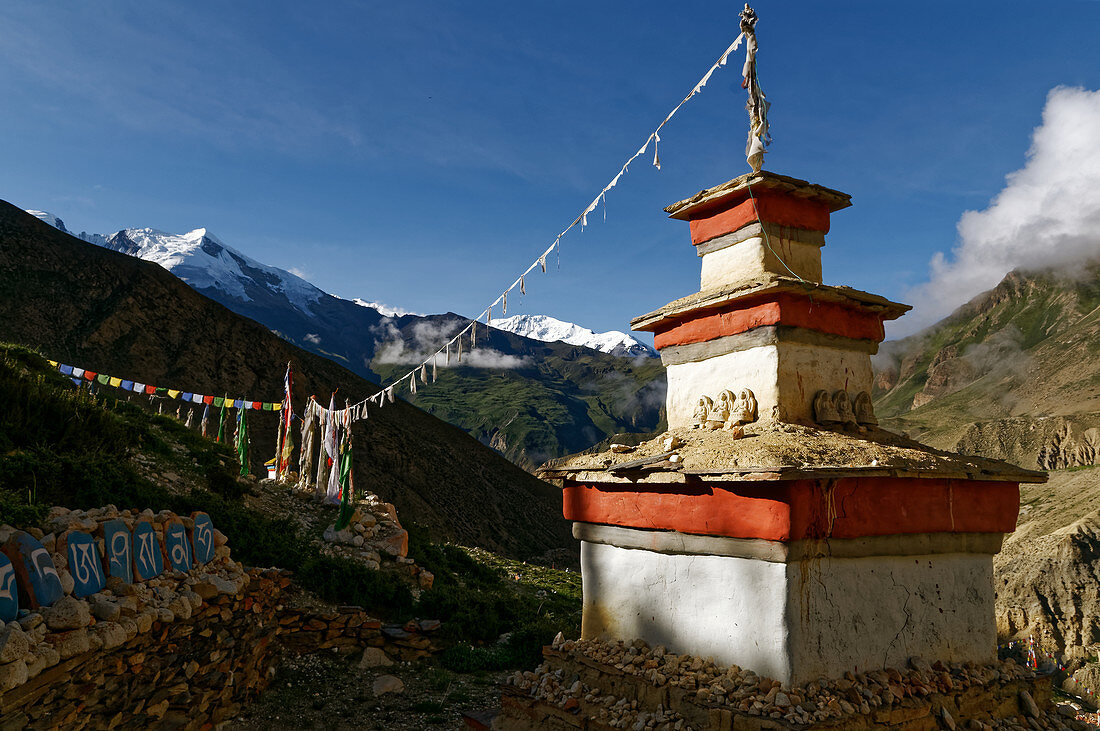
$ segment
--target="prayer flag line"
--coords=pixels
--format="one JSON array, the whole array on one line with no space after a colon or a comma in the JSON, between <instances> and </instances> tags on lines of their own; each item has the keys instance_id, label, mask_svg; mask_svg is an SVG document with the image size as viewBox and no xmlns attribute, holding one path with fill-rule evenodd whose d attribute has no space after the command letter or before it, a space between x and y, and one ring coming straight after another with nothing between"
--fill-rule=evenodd
<instances>
[{"instance_id":1,"label":"prayer flag line","mask_svg":"<svg viewBox=\"0 0 1100 731\"><path fill-rule=\"evenodd\" d=\"M476 327L483 316L486 328L490 327L493 307L502 303L503 314L507 314L508 293L519 287L521 294L526 294L526 276L539 267L545 274L547 257L557 249L560 255L560 242L567 233L578 225L583 229L588 224L587 216L595 210L601 201L606 202L606 194L619 184L620 180L634 161L645 153L652 142L654 152L653 165L660 171L661 165L658 153L659 133L689 99L702 91L716 70L726 65L729 55L740 46L746 35L743 31L719 57L687 95L673 108L647 138L642 146L624 163L616 174L583 211L561 232L557 234L548 248L525 269L515 281L453 337L422 362L371 397L367 397L351 408L365 407L367 403L376 399L380 407L385 401L394 402L394 388L407 379L411 393L416 393L416 379L419 374L423 383L427 384L427 365L432 365L432 381L436 378L437 359L444 354L449 364L451 348L457 345L458 360L461 361L463 337L469 334L472 346L476 339ZM748 51L755 53L755 43Z\"/></svg>"},{"instance_id":2,"label":"prayer flag line","mask_svg":"<svg viewBox=\"0 0 1100 731\"><path fill-rule=\"evenodd\" d=\"M50 366L57 368L60 373L69 377L76 383L92 382L139 394L172 399L186 403L212 405L216 408L226 407L231 408L270 411L281 411L285 402L269 402L202 394L148 384L112 376L48 359Z\"/></svg>"}]
</instances>

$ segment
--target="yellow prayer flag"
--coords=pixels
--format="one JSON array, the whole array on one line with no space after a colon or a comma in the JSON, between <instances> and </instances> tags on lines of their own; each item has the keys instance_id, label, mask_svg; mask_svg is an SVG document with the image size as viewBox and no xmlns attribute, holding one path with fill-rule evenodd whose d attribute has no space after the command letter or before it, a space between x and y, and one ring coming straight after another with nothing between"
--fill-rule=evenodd
<instances>
[{"instance_id":1,"label":"yellow prayer flag","mask_svg":"<svg viewBox=\"0 0 1100 731\"><path fill-rule=\"evenodd\" d=\"M55 368L59 366L59 362L57 361L52 360L48 360L48 362L51 366Z\"/></svg>"},{"instance_id":2,"label":"yellow prayer flag","mask_svg":"<svg viewBox=\"0 0 1100 731\"><path fill-rule=\"evenodd\" d=\"M182 391L177 390L173 390L169 389L168 392L169 397L173 399L178 399Z\"/></svg>"},{"instance_id":3,"label":"yellow prayer flag","mask_svg":"<svg viewBox=\"0 0 1100 731\"><path fill-rule=\"evenodd\" d=\"M282 404L280 403L273 403L272 408L273 411L278 411L282 409Z\"/></svg>"},{"instance_id":4,"label":"yellow prayer flag","mask_svg":"<svg viewBox=\"0 0 1100 731\"><path fill-rule=\"evenodd\" d=\"M112 377L109 380L109 385L113 387L119 387L121 383L122 378Z\"/></svg>"}]
</instances>

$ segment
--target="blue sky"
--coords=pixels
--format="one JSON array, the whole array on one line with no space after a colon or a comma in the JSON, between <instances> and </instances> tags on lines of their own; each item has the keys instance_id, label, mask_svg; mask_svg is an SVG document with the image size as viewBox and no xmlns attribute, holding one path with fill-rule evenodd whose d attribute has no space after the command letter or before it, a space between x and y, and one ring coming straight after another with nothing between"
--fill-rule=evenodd
<instances>
[{"instance_id":1,"label":"blue sky","mask_svg":"<svg viewBox=\"0 0 1100 731\"><path fill-rule=\"evenodd\" d=\"M427 312L477 313L569 224L737 34L737 3L631 2L446 3L156 2L70 3L14 0L0 7L0 199L60 215L71 229L105 233L140 225L178 233L202 226L260 261L301 272L324 290ZM771 103L773 143L764 167L852 193L855 207L836 214L824 254L826 280L904 300L928 278L931 257L959 245L956 224L965 211L987 208L1011 172L1022 167L1049 92L1057 85L1100 89L1100 2L833 3L760 0L759 76ZM560 268L529 279L527 298L511 297L509 313L546 313L596 329L628 329L630 318L698 289L698 265L684 224L666 219L662 206L744 173L745 122L738 53L661 133L661 172L638 160L586 229L563 239Z\"/></svg>"}]
</instances>

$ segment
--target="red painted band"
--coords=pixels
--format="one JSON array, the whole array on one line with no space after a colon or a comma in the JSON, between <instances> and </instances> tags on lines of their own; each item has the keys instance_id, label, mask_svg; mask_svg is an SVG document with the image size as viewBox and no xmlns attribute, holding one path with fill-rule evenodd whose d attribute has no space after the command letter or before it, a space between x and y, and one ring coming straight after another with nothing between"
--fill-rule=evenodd
<instances>
[{"instance_id":1,"label":"red painted band","mask_svg":"<svg viewBox=\"0 0 1100 731\"><path fill-rule=\"evenodd\" d=\"M658 350L669 346L705 342L729 335L736 335L761 326L785 326L798 327L849 338L881 342L884 338L883 317L879 314L828 302L814 301L807 295L791 293L774 293L755 298L728 303L723 309L706 313L688 313L691 319L675 323L660 323L654 329L654 345Z\"/></svg>"},{"instance_id":2,"label":"red painted band","mask_svg":"<svg viewBox=\"0 0 1100 731\"><path fill-rule=\"evenodd\" d=\"M754 193L756 199L744 198L733 198L723 201L720 208L712 210L704 215L690 219L691 242L696 245L735 231L758 220L771 224L828 233L830 225L830 215L828 205L821 202L769 192Z\"/></svg>"},{"instance_id":3,"label":"red painted band","mask_svg":"<svg viewBox=\"0 0 1100 731\"><path fill-rule=\"evenodd\" d=\"M790 541L811 538L854 538L880 535L934 533L1006 533L1014 530L1019 507L1018 483L916 478L844 478L828 489L826 480L778 481L764 484L733 482L691 486L645 486L606 484L570 484L563 490L563 511L565 518L573 521L739 538Z\"/></svg>"}]
</instances>

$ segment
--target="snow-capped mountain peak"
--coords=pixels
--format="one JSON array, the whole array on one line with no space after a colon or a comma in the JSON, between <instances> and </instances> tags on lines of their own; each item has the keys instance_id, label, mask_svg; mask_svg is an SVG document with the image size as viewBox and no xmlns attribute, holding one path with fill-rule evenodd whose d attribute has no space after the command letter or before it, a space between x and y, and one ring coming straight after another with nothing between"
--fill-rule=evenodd
<instances>
[{"instance_id":1,"label":"snow-capped mountain peak","mask_svg":"<svg viewBox=\"0 0 1100 731\"><path fill-rule=\"evenodd\" d=\"M28 209L26 212L38 218L48 224L66 233L70 233L60 218L48 212L38 210Z\"/></svg>"},{"instance_id":2,"label":"snow-capped mountain peak","mask_svg":"<svg viewBox=\"0 0 1100 731\"><path fill-rule=\"evenodd\" d=\"M587 347L614 355L656 357L653 349L623 332L613 331L598 333L586 328L545 315L516 315L510 317L491 320L492 327L526 337L546 342L559 342Z\"/></svg>"},{"instance_id":3,"label":"snow-capped mountain peak","mask_svg":"<svg viewBox=\"0 0 1100 731\"><path fill-rule=\"evenodd\" d=\"M295 308L307 315L312 315L312 307L325 293L304 279L284 270L264 264L228 246L206 228L198 228L183 234L173 234L150 228L133 228L121 230L109 236L83 233L77 235L68 230L61 219L45 211L30 210L26 211L52 226L90 243L159 264L198 290L217 290L220 295L248 303L283 297Z\"/></svg>"},{"instance_id":4,"label":"snow-capped mountain peak","mask_svg":"<svg viewBox=\"0 0 1100 731\"><path fill-rule=\"evenodd\" d=\"M247 302L253 301L259 293L256 286L272 294L282 294L300 311L309 315L311 305L325 294L309 282L287 271L266 265L226 245L206 228L198 228L183 234L172 234L149 228L121 230L107 239L106 247L130 255L159 264L198 290L214 288L231 297Z\"/></svg>"}]
</instances>

